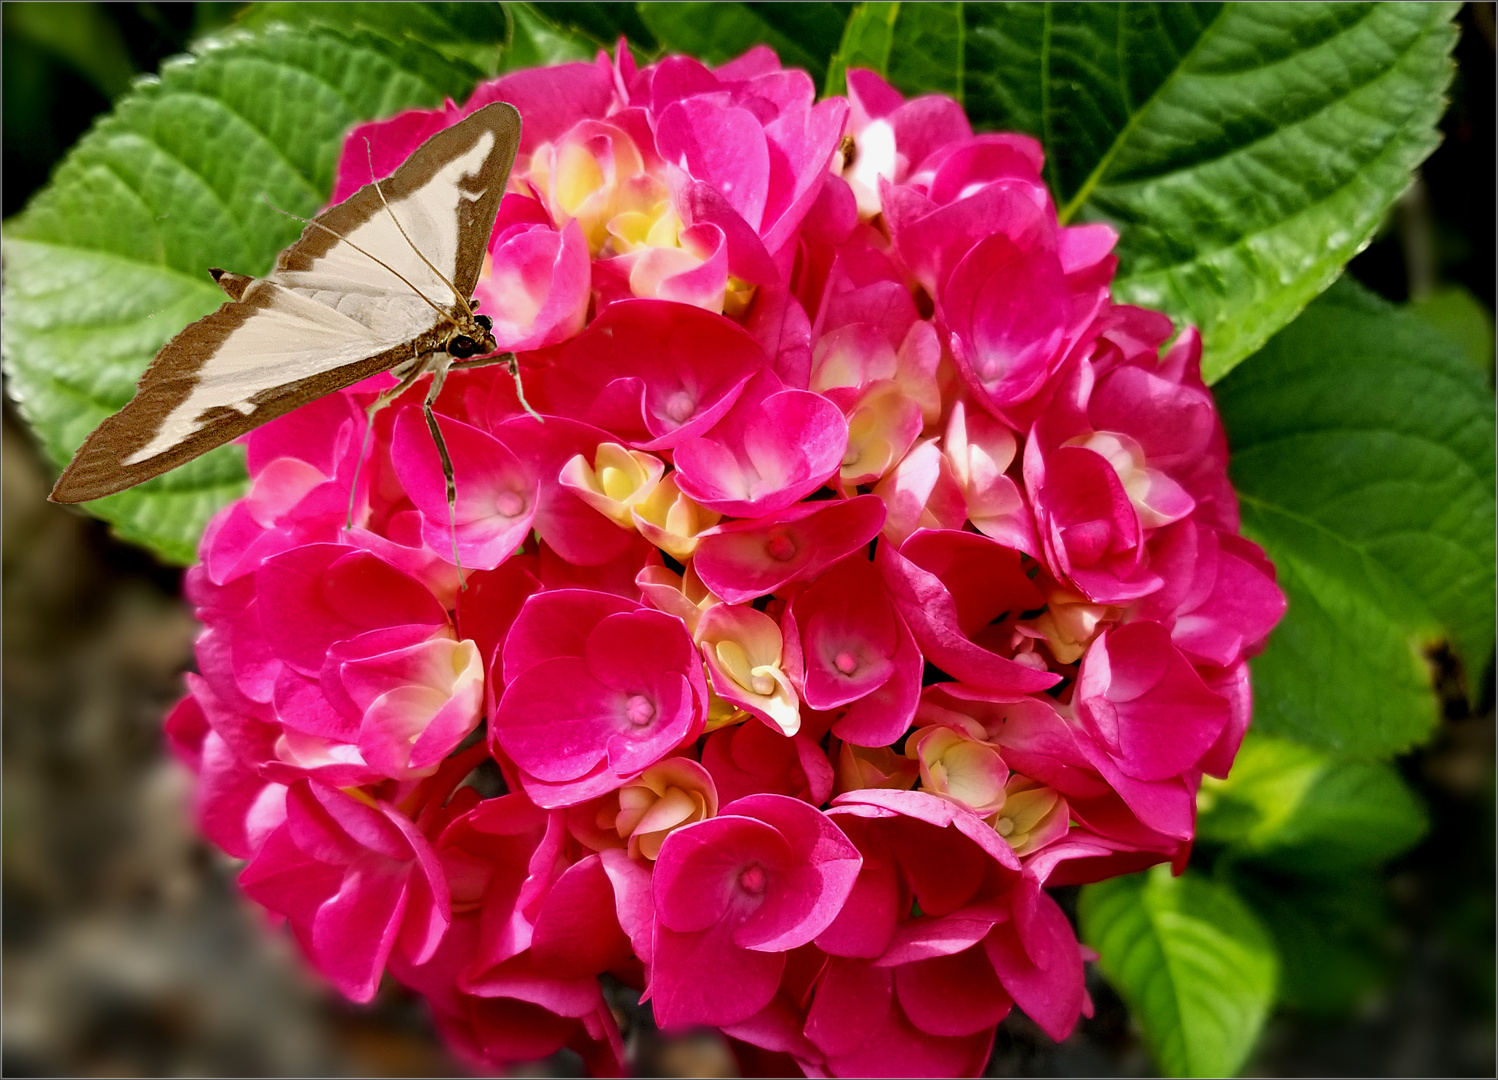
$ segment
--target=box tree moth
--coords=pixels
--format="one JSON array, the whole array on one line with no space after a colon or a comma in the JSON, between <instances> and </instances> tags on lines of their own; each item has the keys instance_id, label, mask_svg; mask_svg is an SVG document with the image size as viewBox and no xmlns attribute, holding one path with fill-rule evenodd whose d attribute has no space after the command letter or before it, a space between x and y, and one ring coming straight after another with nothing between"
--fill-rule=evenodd
<instances>
[{"instance_id":1,"label":"box tree moth","mask_svg":"<svg viewBox=\"0 0 1498 1080\"><path fill-rule=\"evenodd\" d=\"M522 119L512 105L494 102L428 139L385 181L373 182L312 220L267 276L259 279L215 269L209 272L232 300L170 339L143 374L133 400L90 434L50 493L52 501L74 503L100 498L161 474L300 406L384 371L396 374L399 384L376 398L370 416L428 372L434 376L425 403L426 417L447 475L449 505L454 497L451 463L431 409L449 369L508 361L519 382L512 354L497 356L490 318L473 311L470 303L519 143Z\"/></svg>"}]
</instances>

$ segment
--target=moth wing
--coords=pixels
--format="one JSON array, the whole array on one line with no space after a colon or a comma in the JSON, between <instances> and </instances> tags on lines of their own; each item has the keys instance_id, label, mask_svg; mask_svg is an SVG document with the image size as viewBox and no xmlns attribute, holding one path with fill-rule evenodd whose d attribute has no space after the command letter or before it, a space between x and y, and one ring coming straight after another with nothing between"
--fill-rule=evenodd
<instances>
[{"instance_id":1,"label":"moth wing","mask_svg":"<svg viewBox=\"0 0 1498 1080\"><path fill-rule=\"evenodd\" d=\"M417 333L381 337L361 322L309 297L264 280L251 283L239 302L232 302L186 328L163 347L141 379L135 397L88 436L50 495L55 502L83 502L117 492L169 470L311 400L350 385L413 357L411 338L434 328L439 317L427 307L428 318Z\"/></svg>"},{"instance_id":2,"label":"moth wing","mask_svg":"<svg viewBox=\"0 0 1498 1080\"><path fill-rule=\"evenodd\" d=\"M520 139L520 115L507 103L492 103L426 140L377 190L372 183L318 217L280 258L269 279L335 306L356 318L393 290L409 295L412 288L446 308L456 303L449 281L466 302L473 294Z\"/></svg>"},{"instance_id":3,"label":"moth wing","mask_svg":"<svg viewBox=\"0 0 1498 1080\"><path fill-rule=\"evenodd\" d=\"M56 502L80 502L102 497L156 476L303 404L410 359L415 341L448 321L427 301L451 308L449 280L465 300L472 295L519 141L520 117L512 106L495 102L429 139L376 190L373 183L318 217L280 257L272 275L247 287L241 298L189 327L168 342L142 376L135 398L93 432L60 478L50 497Z\"/></svg>"}]
</instances>

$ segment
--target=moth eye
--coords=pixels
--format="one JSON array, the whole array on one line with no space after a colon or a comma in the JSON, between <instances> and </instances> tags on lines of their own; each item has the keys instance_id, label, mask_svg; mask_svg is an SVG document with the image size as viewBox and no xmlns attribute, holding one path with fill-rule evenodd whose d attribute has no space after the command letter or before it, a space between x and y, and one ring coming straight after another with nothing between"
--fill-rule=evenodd
<instances>
[{"instance_id":1,"label":"moth eye","mask_svg":"<svg viewBox=\"0 0 1498 1080\"><path fill-rule=\"evenodd\" d=\"M475 355L478 351L478 347L473 338L460 334L451 338L448 342L446 348L447 353L454 358L463 359Z\"/></svg>"},{"instance_id":2,"label":"moth eye","mask_svg":"<svg viewBox=\"0 0 1498 1080\"><path fill-rule=\"evenodd\" d=\"M475 315L474 318L476 323L486 331L492 331L493 323L491 318L486 315Z\"/></svg>"}]
</instances>

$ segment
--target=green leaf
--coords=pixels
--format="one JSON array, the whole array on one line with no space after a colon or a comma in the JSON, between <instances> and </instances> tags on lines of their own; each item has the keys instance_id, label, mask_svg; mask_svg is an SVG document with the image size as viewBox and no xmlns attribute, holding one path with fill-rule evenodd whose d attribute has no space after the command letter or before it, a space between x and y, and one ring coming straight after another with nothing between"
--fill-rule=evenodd
<instances>
[{"instance_id":1,"label":"green leaf","mask_svg":"<svg viewBox=\"0 0 1498 1080\"><path fill-rule=\"evenodd\" d=\"M506 70L550 65L567 62L592 60L594 49L585 39L553 24L533 9L532 5L512 4L508 7L513 23L513 34L509 50L505 57Z\"/></svg>"},{"instance_id":2,"label":"green leaf","mask_svg":"<svg viewBox=\"0 0 1498 1080\"><path fill-rule=\"evenodd\" d=\"M1256 723L1260 729L1364 759L1392 755L1425 737L1439 718L1426 654L1445 641L1456 648L1471 688L1491 661L1494 637L1494 407L1485 379L1447 339L1349 281L1328 292L1247 364L1217 385L1216 394L1232 449L1230 474L1242 506L1243 530L1269 552L1289 601L1289 612L1253 665Z\"/></svg>"},{"instance_id":3,"label":"green leaf","mask_svg":"<svg viewBox=\"0 0 1498 1080\"><path fill-rule=\"evenodd\" d=\"M205 271L215 265L252 275L263 274L303 227L271 206L306 217L326 203L345 132L359 122L468 95L486 68L464 58L498 53L508 22L498 5L353 5L268 7L247 13L252 30L235 29L164 65L159 77L141 83L85 136L58 167L51 182L5 228L3 360L11 392L51 460L61 468L92 428L131 399L138 376L165 340L224 301ZM244 489L242 450L227 446L154 481L88 505L124 538L144 544L172 562L190 563L207 518Z\"/></svg>"},{"instance_id":4,"label":"green leaf","mask_svg":"<svg viewBox=\"0 0 1498 1080\"><path fill-rule=\"evenodd\" d=\"M819 86L825 81L829 60L841 41L845 21L853 6L848 3L742 3L740 2L640 2L636 6L643 21L667 51L689 55L713 65L732 59L757 44L766 44L775 50L784 65L805 68Z\"/></svg>"},{"instance_id":5,"label":"green leaf","mask_svg":"<svg viewBox=\"0 0 1498 1080\"><path fill-rule=\"evenodd\" d=\"M1198 801L1197 835L1199 842L1225 844L1234 857L1254 859L1288 871L1314 875L1337 875L1354 866L1379 864L1415 846L1427 829L1421 805L1393 767L1379 763L1337 762L1325 753L1298 743L1253 732L1245 741L1227 780L1204 778Z\"/></svg>"},{"instance_id":6,"label":"green leaf","mask_svg":"<svg viewBox=\"0 0 1498 1080\"><path fill-rule=\"evenodd\" d=\"M867 2L856 5L846 23L838 50L830 59L824 93L829 96L846 94L846 70L851 67L865 68L887 73L888 62L893 46L893 28L899 9L898 3L880 2Z\"/></svg>"},{"instance_id":7,"label":"green leaf","mask_svg":"<svg viewBox=\"0 0 1498 1080\"><path fill-rule=\"evenodd\" d=\"M490 77L498 73L511 34L504 7L497 3L394 3L360 2L309 3L270 0L250 4L238 19L244 26L259 27L274 24L366 29L397 41L410 38L423 43L441 55Z\"/></svg>"},{"instance_id":8,"label":"green leaf","mask_svg":"<svg viewBox=\"0 0 1498 1080\"><path fill-rule=\"evenodd\" d=\"M1235 875L1237 887L1275 939L1281 965L1277 1002L1321 1019L1335 1019L1354 1011L1391 973L1390 912L1383 881L1367 870L1311 880Z\"/></svg>"},{"instance_id":9,"label":"green leaf","mask_svg":"<svg viewBox=\"0 0 1498 1080\"><path fill-rule=\"evenodd\" d=\"M848 67L861 67L877 71L910 96L937 92L961 99L964 85L964 4L941 2L913 4L870 2L859 4L848 20L838 54L832 59L827 84L829 93L845 93L845 72Z\"/></svg>"},{"instance_id":10,"label":"green leaf","mask_svg":"<svg viewBox=\"0 0 1498 1080\"><path fill-rule=\"evenodd\" d=\"M631 48L640 53L653 54L659 45L632 3L562 2L542 2L529 5L552 23L612 51L619 37L626 37Z\"/></svg>"},{"instance_id":11,"label":"green leaf","mask_svg":"<svg viewBox=\"0 0 1498 1080\"><path fill-rule=\"evenodd\" d=\"M1278 965L1274 943L1253 913L1227 885L1189 872L1175 879L1163 864L1149 871L1087 886L1081 892L1078 909L1081 938L1098 952L1100 969L1126 1001L1162 1071L1171 1077L1235 1075L1251 1051L1274 998Z\"/></svg>"},{"instance_id":12,"label":"green leaf","mask_svg":"<svg viewBox=\"0 0 1498 1080\"><path fill-rule=\"evenodd\" d=\"M977 126L1025 131L1041 139L1048 154L1046 170L1064 220L1106 220L1120 228L1118 299L1159 308L1202 329L1208 381L1225 374L1295 316L1367 241L1419 162L1435 147L1456 34L1451 3L1240 3L1223 4L1095 3L899 4L881 12L861 11L854 19L891 21L886 72L905 93L956 92ZM878 48L861 51L865 61L878 60ZM848 31L863 42L872 28Z\"/></svg>"},{"instance_id":13,"label":"green leaf","mask_svg":"<svg viewBox=\"0 0 1498 1080\"><path fill-rule=\"evenodd\" d=\"M1411 313L1458 345L1473 364L1491 382L1494 370L1495 335L1493 314L1471 291L1459 284L1438 289L1433 294L1408 305Z\"/></svg>"}]
</instances>

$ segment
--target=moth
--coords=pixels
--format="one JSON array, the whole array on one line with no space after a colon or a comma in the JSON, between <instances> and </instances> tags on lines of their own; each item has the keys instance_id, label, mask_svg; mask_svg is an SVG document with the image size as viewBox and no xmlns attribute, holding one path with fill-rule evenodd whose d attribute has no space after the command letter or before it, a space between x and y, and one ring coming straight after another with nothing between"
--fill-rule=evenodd
<instances>
[{"instance_id":1,"label":"moth","mask_svg":"<svg viewBox=\"0 0 1498 1080\"><path fill-rule=\"evenodd\" d=\"M174 468L318 397L334 392L381 372L392 372L399 380L370 406L370 416L429 372L434 376L423 407L448 480L449 505L454 499L451 463L431 409L449 369L507 362L519 383L513 355L496 353L491 318L474 312L471 301L520 139L521 116L507 103L492 103L428 139L387 180L371 182L345 201L310 220L298 240L281 254L272 273L258 279L213 268L210 273L231 300L169 340L143 374L133 400L90 434L50 492L53 502L78 503L118 492Z\"/></svg>"}]
</instances>

